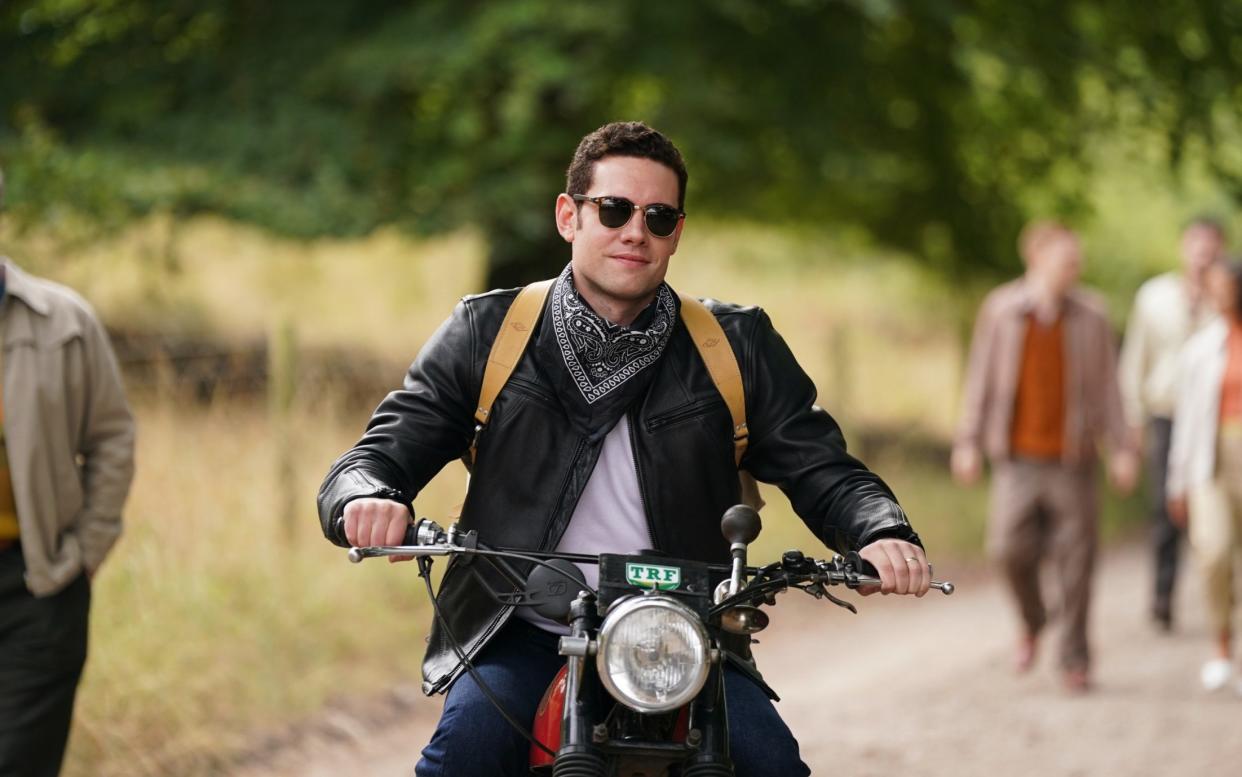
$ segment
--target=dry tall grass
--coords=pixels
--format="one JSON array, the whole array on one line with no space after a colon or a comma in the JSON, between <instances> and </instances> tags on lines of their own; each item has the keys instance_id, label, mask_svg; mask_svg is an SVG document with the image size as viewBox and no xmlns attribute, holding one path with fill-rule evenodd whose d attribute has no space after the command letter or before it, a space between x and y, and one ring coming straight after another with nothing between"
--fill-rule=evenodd
<instances>
[{"instance_id":1,"label":"dry tall grass","mask_svg":"<svg viewBox=\"0 0 1242 777\"><path fill-rule=\"evenodd\" d=\"M324 407L308 413L295 433L296 473L302 487L298 523L288 532L277 516L276 455L266 416L254 409L225 405L194 411L164 403L139 406L139 466L129 508L126 533L95 583L91 654L81 690L66 777L209 775L266 729L313 712L333 696L371 693L391 680L416 678L426 620L419 611L423 595L412 565L349 564L343 553L322 540L315 517L314 492L330 461L355 440L362 422L357 418L341 419ZM450 468L419 501L428 514L443 514L462 482L460 468Z\"/></svg>"}]
</instances>

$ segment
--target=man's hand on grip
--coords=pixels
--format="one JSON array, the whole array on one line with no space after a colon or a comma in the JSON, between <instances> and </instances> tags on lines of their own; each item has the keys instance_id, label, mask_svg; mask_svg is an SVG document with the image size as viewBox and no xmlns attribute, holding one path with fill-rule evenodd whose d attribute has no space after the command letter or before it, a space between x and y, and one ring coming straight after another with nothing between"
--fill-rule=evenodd
<instances>
[{"instance_id":1,"label":"man's hand on grip","mask_svg":"<svg viewBox=\"0 0 1242 777\"><path fill-rule=\"evenodd\" d=\"M345 507L343 515L345 535L352 546L357 547L401 544L411 520L411 514L407 506L391 500L375 498L361 498L350 501ZM412 557L390 557L391 562L408 560Z\"/></svg>"},{"instance_id":2,"label":"man's hand on grip","mask_svg":"<svg viewBox=\"0 0 1242 777\"><path fill-rule=\"evenodd\" d=\"M859 555L875 567L881 582L881 587L860 587L859 591L864 595L869 595L878 591L885 594L912 594L920 598L927 593L931 579L931 570L923 549L912 543L894 539L880 539L859 550Z\"/></svg>"}]
</instances>

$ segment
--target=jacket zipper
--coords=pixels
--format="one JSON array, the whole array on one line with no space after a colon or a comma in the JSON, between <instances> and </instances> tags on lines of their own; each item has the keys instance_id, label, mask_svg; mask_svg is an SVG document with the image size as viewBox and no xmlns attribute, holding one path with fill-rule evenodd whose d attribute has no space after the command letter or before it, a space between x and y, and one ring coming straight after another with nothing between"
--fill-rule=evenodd
<instances>
[{"instance_id":1,"label":"jacket zipper","mask_svg":"<svg viewBox=\"0 0 1242 777\"><path fill-rule=\"evenodd\" d=\"M572 478L577 467L582 451L586 444L586 439L580 438L576 446L569 471L566 476L560 487L559 492L562 498L564 497L569 479ZM556 514L546 524L539 546L539 550L551 550L550 536L556 523ZM573 511L571 509L570 516L572 518Z\"/></svg>"},{"instance_id":2,"label":"jacket zipper","mask_svg":"<svg viewBox=\"0 0 1242 777\"><path fill-rule=\"evenodd\" d=\"M626 420L629 427L632 459L640 496L640 500L646 522L647 530L652 550L657 549L656 544L655 531L641 472L638 461L636 425L633 418L633 412L626 413Z\"/></svg>"},{"instance_id":3,"label":"jacket zipper","mask_svg":"<svg viewBox=\"0 0 1242 777\"><path fill-rule=\"evenodd\" d=\"M670 425L694 416L701 415L703 410L714 405L723 404L722 400L714 398L694 403L670 414L649 419L646 423L648 431L654 431L664 426Z\"/></svg>"}]
</instances>

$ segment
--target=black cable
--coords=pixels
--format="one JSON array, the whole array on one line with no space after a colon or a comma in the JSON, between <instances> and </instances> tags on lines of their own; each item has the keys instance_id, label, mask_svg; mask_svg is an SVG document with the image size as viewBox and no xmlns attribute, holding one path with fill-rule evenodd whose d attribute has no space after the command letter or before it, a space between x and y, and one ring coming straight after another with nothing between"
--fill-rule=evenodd
<instances>
[{"instance_id":1,"label":"black cable","mask_svg":"<svg viewBox=\"0 0 1242 777\"><path fill-rule=\"evenodd\" d=\"M552 570L579 586L579 590L585 590L594 596L598 596L598 591L590 586L583 580L576 577L570 573L535 557L521 554L511 551L499 551L480 548L475 548L468 551L468 553L482 556L486 558L492 556L502 559L511 557L545 567Z\"/></svg>"},{"instance_id":2,"label":"black cable","mask_svg":"<svg viewBox=\"0 0 1242 777\"><path fill-rule=\"evenodd\" d=\"M532 744L555 759L556 753L537 739L511 715L482 680L472 663L467 659L461 646L454 636L441 612L430 578L431 559L427 557L418 557L419 575L424 579L433 608L434 614L455 653L482 693L497 710L511 727Z\"/></svg>"},{"instance_id":3,"label":"black cable","mask_svg":"<svg viewBox=\"0 0 1242 777\"><path fill-rule=\"evenodd\" d=\"M481 557L490 567L507 580L508 583L516 589L525 585L526 581L520 576L516 572L509 564L505 563L503 558L494 557L489 555L485 555Z\"/></svg>"},{"instance_id":4,"label":"black cable","mask_svg":"<svg viewBox=\"0 0 1242 777\"><path fill-rule=\"evenodd\" d=\"M723 600L718 604L709 609L707 617L712 618L738 605L750 604L759 599L760 595L772 592L781 593L793 584L789 580L784 578L777 578L758 583L752 583L734 595Z\"/></svg>"}]
</instances>

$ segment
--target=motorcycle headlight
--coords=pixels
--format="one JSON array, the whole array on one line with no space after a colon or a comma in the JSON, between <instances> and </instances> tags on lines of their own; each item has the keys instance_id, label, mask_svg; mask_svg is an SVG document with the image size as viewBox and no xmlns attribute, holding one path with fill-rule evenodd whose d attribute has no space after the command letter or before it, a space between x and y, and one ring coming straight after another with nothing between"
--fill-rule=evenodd
<instances>
[{"instance_id":1,"label":"motorcycle headlight","mask_svg":"<svg viewBox=\"0 0 1242 777\"><path fill-rule=\"evenodd\" d=\"M602 683L615 699L635 711L646 713L663 712L678 708L693 699L704 686L708 670L709 637L696 613L667 597L636 596L617 603L612 607L598 633L597 667Z\"/></svg>"}]
</instances>

